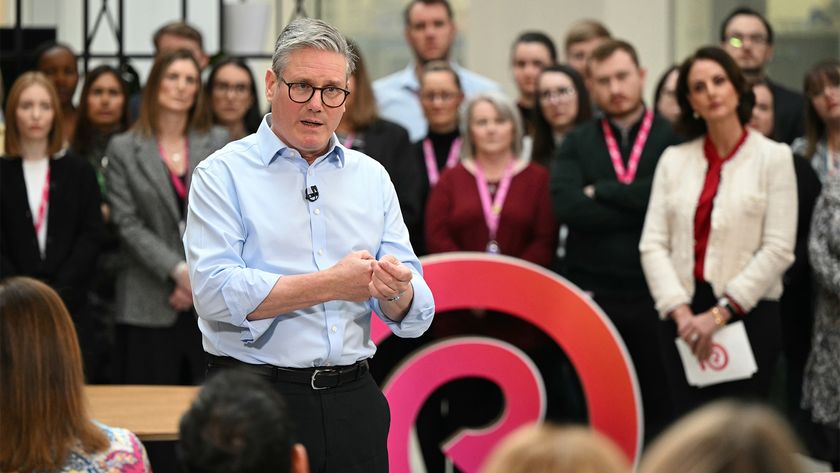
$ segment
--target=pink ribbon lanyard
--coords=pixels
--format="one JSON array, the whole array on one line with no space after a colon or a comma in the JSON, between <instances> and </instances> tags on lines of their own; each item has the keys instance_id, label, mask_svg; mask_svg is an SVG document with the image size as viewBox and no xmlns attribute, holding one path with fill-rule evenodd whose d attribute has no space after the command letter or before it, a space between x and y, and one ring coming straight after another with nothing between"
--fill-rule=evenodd
<instances>
[{"instance_id":1,"label":"pink ribbon lanyard","mask_svg":"<svg viewBox=\"0 0 840 473\"><path fill-rule=\"evenodd\" d=\"M489 231L489 239L491 242L496 240L500 220L500 216L513 176L513 160L511 160L506 167L494 199L493 198L492 205L488 183L478 163L475 163L475 178L478 189L485 221Z\"/></svg>"},{"instance_id":2,"label":"pink ribbon lanyard","mask_svg":"<svg viewBox=\"0 0 840 473\"><path fill-rule=\"evenodd\" d=\"M425 138L422 143L425 162L430 185L434 187L438 181L440 176L434 151L431 139ZM454 167L458 162L462 141L460 137L454 139L450 147L445 167L447 169Z\"/></svg>"},{"instance_id":3,"label":"pink ribbon lanyard","mask_svg":"<svg viewBox=\"0 0 840 473\"><path fill-rule=\"evenodd\" d=\"M50 181L51 169L48 162L48 166L44 183L42 189L41 201L38 208L38 212L35 221L33 222L36 235L39 234L41 227L42 227L46 217L46 210L50 197Z\"/></svg>"},{"instance_id":4,"label":"pink ribbon lanyard","mask_svg":"<svg viewBox=\"0 0 840 473\"><path fill-rule=\"evenodd\" d=\"M355 140L355 133L352 133L352 132L347 134L342 144L345 148L352 149L353 144Z\"/></svg>"},{"instance_id":5,"label":"pink ribbon lanyard","mask_svg":"<svg viewBox=\"0 0 840 473\"><path fill-rule=\"evenodd\" d=\"M186 186L182 180L175 173L170 170L169 166L166 166L169 176L177 194L181 200L186 199L187 193ZM189 150L188 139L185 139L184 152L184 159L188 167L189 165ZM162 161L166 164L168 159L160 143L158 142L159 153Z\"/></svg>"},{"instance_id":6,"label":"pink ribbon lanyard","mask_svg":"<svg viewBox=\"0 0 840 473\"><path fill-rule=\"evenodd\" d=\"M620 152L611 128L606 118L601 119L601 123L607 146L618 181L624 184L629 184L634 181L643 149L649 135L652 126L653 116L652 111L647 110L633 146L628 162L628 167L625 169Z\"/></svg>"}]
</instances>

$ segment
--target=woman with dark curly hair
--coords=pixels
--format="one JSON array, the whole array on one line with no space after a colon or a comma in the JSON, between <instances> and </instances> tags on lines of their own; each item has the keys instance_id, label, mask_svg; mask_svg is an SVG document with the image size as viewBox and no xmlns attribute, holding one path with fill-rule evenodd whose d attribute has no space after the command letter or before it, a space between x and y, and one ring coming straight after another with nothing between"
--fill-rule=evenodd
<instances>
[{"instance_id":1,"label":"woman with dark curly hair","mask_svg":"<svg viewBox=\"0 0 840 473\"><path fill-rule=\"evenodd\" d=\"M779 307L784 272L792 262L797 220L797 191L791 150L746 127L754 102L753 91L730 56L718 47L702 47L681 65L676 91L681 111L678 128L689 141L665 150L657 167L640 246L642 264L649 287L661 318L663 361L678 415L713 399L732 396L767 398L773 368L780 352L782 340ZM698 388L688 384L673 338L683 339L701 363L711 358L713 335L728 323L742 320L759 370L750 378Z\"/></svg>"}]
</instances>

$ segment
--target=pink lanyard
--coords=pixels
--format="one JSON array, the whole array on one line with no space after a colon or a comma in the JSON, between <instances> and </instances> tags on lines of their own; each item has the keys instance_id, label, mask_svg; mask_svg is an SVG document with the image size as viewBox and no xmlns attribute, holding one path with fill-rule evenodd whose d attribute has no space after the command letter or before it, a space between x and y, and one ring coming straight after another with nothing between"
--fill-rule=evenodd
<instances>
[{"instance_id":1,"label":"pink lanyard","mask_svg":"<svg viewBox=\"0 0 840 473\"><path fill-rule=\"evenodd\" d=\"M343 140L342 145L346 148L351 149L355 139L355 133L350 132L352 133L347 134L344 141Z\"/></svg>"},{"instance_id":2,"label":"pink lanyard","mask_svg":"<svg viewBox=\"0 0 840 473\"><path fill-rule=\"evenodd\" d=\"M178 196L182 200L186 199L187 194L186 187L184 183L179 176L178 176L166 166L168 172L172 183ZM189 153L188 138L185 138L184 160L186 161L187 166L189 166ZM158 142L159 154L165 166L168 160L160 142Z\"/></svg>"},{"instance_id":3,"label":"pink lanyard","mask_svg":"<svg viewBox=\"0 0 840 473\"><path fill-rule=\"evenodd\" d=\"M48 166L44 184L43 184L41 201L38 208L37 216L34 222L34 227L36 235L39 234L41 228L45 220L47 207L50 197L50 181L51 169L48 162Z\"/></svg>"},{"instance_id":4,"label":"pink lanyard","mask_svg":"<svg viewBox=\"0 0 840 473\"><path fill-rule=\"evenodd\" d=\"M609 153L619 182L625 184L629 184L634 181L638 166L644 146L648 138L653 119L653 114L649 109L645 114L644 119L638 133L631 152L628 162L628 168L625 170L619 149L610 126L607 119L603 118L601 122L602 127Z\"/></svg>"},{"instance_id":5,"label":"pink lanyard","mask_svg":"<svg viewBox=\"0 0 840 473\"><path fill-rule=\"evenodd\" d=\"M435 155L431 139L427 138L423 140L423 150L427 171L429 182L433 188L439 180L439 172ZM446 170L453 167L457 164L460 152L462 140L460 137L454 139L451 145L445 166Z\"/></svg>"},{"instance_id":6,"label":"pink lanyard","mask_svg":"<svg viewBox=\"0 0 840 473\"><path fill-rule=\"evenodd\" d=\"M513 160L511 160L506 167L494 199L493 198L492 205L488 183L477 161L475 164L475 178L478 189L485 221L489 231L489 238L488 251L492 245L497 249L496 239L501 213L513 176Z\"/></svg>"}]
</instances>

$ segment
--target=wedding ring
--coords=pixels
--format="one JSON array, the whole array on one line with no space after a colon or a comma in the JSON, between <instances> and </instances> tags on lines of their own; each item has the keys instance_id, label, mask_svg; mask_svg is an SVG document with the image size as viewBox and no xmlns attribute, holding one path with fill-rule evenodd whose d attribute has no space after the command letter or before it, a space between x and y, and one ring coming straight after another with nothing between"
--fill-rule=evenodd
<instances>
[{"instance_id":1,"label":"wedding ring","mask_svg":"<svg viewBox=\"0 0 840 473\"><path fill-rule=\"evenodd\" d=\"M690 338L690 342L693 343L697 341L699 337L699 336L697 333L693 333Z\"/></svg>"}]
</instances>

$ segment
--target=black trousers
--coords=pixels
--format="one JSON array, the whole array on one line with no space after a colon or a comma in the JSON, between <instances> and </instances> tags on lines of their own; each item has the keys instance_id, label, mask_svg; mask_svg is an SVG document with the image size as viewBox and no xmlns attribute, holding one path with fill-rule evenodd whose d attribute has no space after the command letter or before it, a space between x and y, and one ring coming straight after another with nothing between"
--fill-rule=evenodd
<instances>
[{"instance_id":1,"label":"black trousers","mask_svg":"<svg viewBox=\"0 0 840 473\"><path fill-rule=\"evenodd\" d=\"M673 403L665 379L665 372L657 342L657 329L659 321L652 298L646 293L642 294L622 295L600 294L596 292L592 298L599 305L612 321L622 338L631 357L637 376L641 393L644 412L644 437L646 445L666 428L674 418Z\"/></svg>"},{"instance_id":2,"label":"black trousers","mask_svg":"<svg viewBox=\"0 0 840 473\"><path fill-rule=\"evenodd\" d=\"M174 326L170 327L158 328L140 327L122 324L116 325L116 358L114 378L118 384L187 385L195 385L203 383L206 364L205 354L202 346L201 335L193 312L179 313Z\"/></svg>"},{"instance_id":3,"label":"black trousers","mask_svg":"<svg viewBox=\"0 0 840 473\"><path fill-rule=\"evenodd\" d=\"M267 377L286 402L296 441L304 445L308 454L310 471L316 473L346 472L351 473L388 473L388 462L387 441L390 424L390 410L387 400L370 374L366 373L358 379L334 388L314 390L309 385L286 382ZM212 360L207 366L207 377L225 369L237 369L213 365Z\"/></svg>"},{"instance_id":4,"label":"black trousers","mask_svg":"<svg viewBox=\"0 0 840 473\"><path fill-rule=\"evenodd\" d=\"M718 384L701 388L689 385L674 341L677 336L676 324L671 318L660 324L660 345L667 375L668 385L671 391L677 415L681 416L706 403L723 398L736 398L752 401L766 402L769 395L771 380L782 346L781 321L778 302L763 300L745 316L733 318L730 322L743 321L754 355L758 370L751 378ZM698 314L708 310L718 302L709 283L698 283L695 287L695 294L691 304L692 313Z\"/></svg>"}]
</instances>

